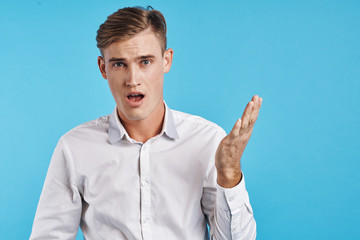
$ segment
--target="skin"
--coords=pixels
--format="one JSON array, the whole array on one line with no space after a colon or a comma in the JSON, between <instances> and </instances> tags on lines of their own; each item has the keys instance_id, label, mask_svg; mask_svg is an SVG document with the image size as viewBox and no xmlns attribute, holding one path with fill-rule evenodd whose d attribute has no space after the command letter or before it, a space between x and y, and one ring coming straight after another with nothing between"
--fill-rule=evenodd
<instances>
[{"instance_id":1,"label":"skin","mask_svg":"<svg viewBox=\"0 0 360 240\"><path fill-rule=\"evenodd\" d=\"M98 63L100 71L104 79L107 79L110 89L117 105L117 110L121 121L131 138L140 142L144 142L160 133L165 112L163 100L163 90L164 74L170 71L173 55L173 50L169 49L162 53L160 42L154 33L150 30L146 30L125 41L111 43L107 48L103 49L103 57L98 56ZM145 95L140 106L132 106L127 99L127 95L132 92L140 92Z\"/></svg>"},{"instance_id":2,"label":"skin","mask_svg":"<svg viewBox=\"0 0 360 240\"><path fill-rule=\"evenodd\" d=\"M160 41L152 31L148 29L125 41L115 42L111 44L103 50L103 57L98 56L98 65L103 78L107 80L111 91L117 105L117 111L123 125L131 138L140 142L145 142L161 132L165 112L163 100L163 90L164 74L170 71L173 57L173 50L169 49L164 52L161 49ZM217 181L219 185L225 188L230 188L235 186L240 182L242 177L240 160L252 133L263 99L255 95L247 105L241 119L238 120L231 131L220 143L217 150L215 160L215 164L218 176ZM133 104L128 100L127 95L134 92L143 94L145 96L139 104Z\"/></svg>"},{"instance_id":3,"label":"skin","mask_svg":"<svg viewBox=\"0 0 360 240\"><path fill-rule=\"evenodd\" d=\"M242 179L241 166L240 160L247 144L251 136L255 122L256 122L263 99L255 94L250 102L246 106L241 119L238 119L230 133L221 141L217 150L215 158L215 164L217 171L217 181L219 185L225 188L231 188L237 185Z\"/></svg>"}]
</instances>

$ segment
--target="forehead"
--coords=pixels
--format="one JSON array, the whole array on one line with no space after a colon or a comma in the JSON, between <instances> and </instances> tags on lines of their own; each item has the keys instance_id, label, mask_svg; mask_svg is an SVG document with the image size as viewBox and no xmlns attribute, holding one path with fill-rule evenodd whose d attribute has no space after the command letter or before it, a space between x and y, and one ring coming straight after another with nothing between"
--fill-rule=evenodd
<instances>
[{"instance_id":1,"label":"forehead","mask_svg":"<svg viewBox=\"0 0 360 240\"><path fill-rule=\"evenodd\" d=\"M161 45L159 39L153 31L149 30L146 30L137 34L133 37L127 40L114 42L104 49L104 55L105 59L109 59L113 57L122 58L135 58L140 56L153 55L157 57L161 55Z\"/></svg>"}]
</instances>

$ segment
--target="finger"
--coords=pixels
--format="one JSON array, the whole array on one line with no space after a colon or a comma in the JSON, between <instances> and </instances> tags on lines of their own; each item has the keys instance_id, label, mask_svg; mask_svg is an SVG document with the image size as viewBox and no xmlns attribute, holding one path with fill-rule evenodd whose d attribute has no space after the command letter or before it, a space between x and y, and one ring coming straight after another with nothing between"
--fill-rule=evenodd
<instances>
[{"instance_id":1,"label":"finger","mask_svg":"<svg viewBox=\"0 0 360 240\"><path fill-rule=\"evenodd\" d=\"M238 119L234 125L230 133L229 134L230 136L235 137L239 135L239 133L241 126L241 119Z\"/></svg>"},{"instance_id":2,"label":"finger","mask_svg":"<svg viewBox=\"0 0 360 240\"><path fill-rule=\"evenodd\" d=\"M258 95L254 95L252 99L253 102L256 103L257 103L257 102L259 98L259 96Z\"/></svg>"},{"instance_id":3,"label":"finger","mask_svg":"<svg viewBox=\"0 0 360 240\"><path fill-rule=\"evenodd\" d=\"M257 119L259 112L262 102L262 98L261 98L257 96L256 97L254 101L254 106L252 111L250 115L249 125L254 125Z\"/></svg>"},{"instance_id":4,"label":"finger","mask_svg":"<svg viewBox=\"0 0 360 240\"><path fill-rule=\"evenodd\" d=\"M242 120L241 127L242 129L247 128L247 127L249 124L250 115L252 111L254 104L253 100L252 102L251 100L247 105L244 111L243 115L241 119Z\"/></svg>"}]
</instances>

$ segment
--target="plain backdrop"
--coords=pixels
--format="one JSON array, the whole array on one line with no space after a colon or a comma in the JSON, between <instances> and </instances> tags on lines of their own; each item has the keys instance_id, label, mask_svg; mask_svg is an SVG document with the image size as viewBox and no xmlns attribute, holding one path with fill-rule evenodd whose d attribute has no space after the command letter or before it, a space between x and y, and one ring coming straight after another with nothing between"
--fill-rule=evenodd
<instances>
[{"instance_id":1,"label":"plain backdrop","mask_svg":"<svg viewBox=\"0 0 360 240\"><path fill-rule=\"evenodd\" d=\"M242 165L257 224L258 239L359 239L360 227L359 121L360 117L360 2L348 0L329 1L321 0L285 1L251 0L227 1L156 0L150 1L50 0L2 1L0 3L0 104L1 109L0 162L0 239L25 239L29 238L37 205L52 153L59 138L72 128L82 123L111 113L115 105L106 81L100 75L97 65L96 31L108 15L125 6L152 6L164 13L168 26L168 46L174 49L173 67L165 77L165 100L171 108L201 116L216 123L229 132L237 118L241 117L244 107L254 94L259 94L264 100L258 121L242 159ZM77 239L83 239L80 231Z\"/></svg>"}]
</instances>

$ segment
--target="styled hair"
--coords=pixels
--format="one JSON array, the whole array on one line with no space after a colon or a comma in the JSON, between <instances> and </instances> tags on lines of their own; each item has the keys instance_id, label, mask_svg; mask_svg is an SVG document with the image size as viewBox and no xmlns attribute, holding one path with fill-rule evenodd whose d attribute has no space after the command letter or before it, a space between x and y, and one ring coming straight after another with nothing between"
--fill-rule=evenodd
<instances>
[{"instance_id":1,"label":"styled hair","mask_svg":"<svg viewBox=\"0 0 360 240\"><path fill-rule=\"evenodd\" d=\"M103 55L103 50L108 47L111 43L119 41L124 41L129 39L139 33L145 30L150 28L156 35L160 41L162 53L166 50L167 44L166 34L167 32L166 22L164 17L160 11L154 10L150 5L146 8L140 7L128 7L120 9L114 13L108 16L106 21L102 24L100 26L97 32L96 40L97 42L97 46L100 50L102 57Z\"/></svg>"}]
</instances>

